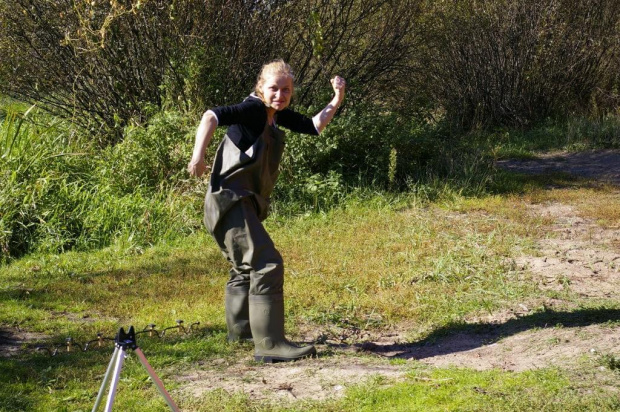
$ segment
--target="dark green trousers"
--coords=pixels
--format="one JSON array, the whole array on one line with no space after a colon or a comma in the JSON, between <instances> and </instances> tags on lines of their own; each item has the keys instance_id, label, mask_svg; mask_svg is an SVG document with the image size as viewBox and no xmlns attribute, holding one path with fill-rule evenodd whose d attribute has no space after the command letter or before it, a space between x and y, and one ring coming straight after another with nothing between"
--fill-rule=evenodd
<instances>
[{"instance_id":1,"label":"dark green trousers","mask_svg":"<svg viewBox=\"0 0 620 412\"><path fill-rule=\"evenodd\" d=\"M233 291L249 290L249 295L270 295L283 293L284 273L283 259L262 224L259 218L256 205L252 197L245 197L236 202L221 218L213 233L215 239L227 260L231 263L230 278L227 284L227 289Z\"/></svg>"}]
</instances>

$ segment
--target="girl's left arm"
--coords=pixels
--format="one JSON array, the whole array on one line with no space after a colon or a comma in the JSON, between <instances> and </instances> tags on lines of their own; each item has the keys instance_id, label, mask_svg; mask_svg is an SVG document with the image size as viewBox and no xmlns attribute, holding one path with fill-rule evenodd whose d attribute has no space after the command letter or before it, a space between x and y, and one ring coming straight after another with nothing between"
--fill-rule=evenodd
<instances>
[{"instance_id":1,"label":"girl's left arm","mask_svg":"<svg viewBox=\"0 0 620 412\"><path fill-rule=\"evenodd\" d=\"M345 93L346 83L344 79L336 75L330 82L334 90L334 96L328 105L320 112L312 118L312 120L318 132L321 133L322 131L333 118L336 111L344 99Z\"/></svg>"}]
</instances>

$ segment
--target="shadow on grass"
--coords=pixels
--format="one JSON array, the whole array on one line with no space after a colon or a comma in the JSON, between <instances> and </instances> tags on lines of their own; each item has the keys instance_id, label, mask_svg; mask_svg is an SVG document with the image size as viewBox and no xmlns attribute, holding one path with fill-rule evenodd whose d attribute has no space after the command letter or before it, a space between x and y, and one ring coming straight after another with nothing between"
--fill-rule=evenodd
<instances>
[{"instance_id":1,"label":"shadow on grass","mask_svg":"<svg viewBox=\"0 0 620 412\"><path fill-rule=\"evenodd\" d=\"M616 185L620 185L620 152L616 151L587 151L585 152L565 153L561 155L551 156L543 156L539 158L531 159L515 159L501 160L497 162L497 166L508 171L523 174L530 174L542 176L552 174L565 174L585 179L591 179Z\"/></svg>"},{"instance_id":2,"label":"shadow on grass","mask_svg":"<svg viewBox=\"0 0 620 412\"><path fill-rule=\"evenodd\" d=\"M6 313L6 318L16 317L12 323L28 329L29 325L38 322L49 322L59 317L82 327L96 320L130 319L132 308L167 305L172 306L178 300L208 299L216 291L223 290L224 284L228 278L227 268L221 263L221 254L209 253L200 263L190 259L175 257L153 262L140 262L119 268L81 270L77 268L50 265L35 272L26 272L22 278L12 279L12 283L0 290L0 304L10 302L14 313ZM36 311L37 317L30 315Z\"/></svg>"},{"instance_id":3,"label":"shadow on grass","mask_svg":"<svg viewBox=\"0 0 620 412\"><path fill-rule=\"evenodd\" d=\"M492 183L489 189L493 193L502 195L511 194L523 194L538 190L569 189L590 188L595 189L604 187L606 182L599 181L573 175L569 173L556 171L538 174L498 170Z\"/></svg>"},{"instance_id":4,"label":"shadow on grass","mask_svg":"<svg viewBox=\"0 0 620 412\"><path fill-rule=\"evenodd\" d=\"M543 156L531 159L508 159L496 161L496 171L491 190L498 193L523 193L532 189L581 188L594 188L606 185L620 186L620 151L605 150L568 153L552 156Z\"/></svg>"},{"instance_id":5,"label":"shadow on grass","mask_svg":"<svg viewBox=\"0 0 620 412\"><path fill-rule=\"evenodd\" d=\"M376 345L368 342L357 345L361 350L376 353L389 353L389 357L407 359L421 359L467 351L482 347L496 342L503 338L539 328L562 327L566 328L583 327L596 324L613 323L620 322L620 309L584 309L571 312L547 310L543 312L519 317L500 324L479 323L475 324L450 324L435 331L421 341L409 344Z\"/></svg>"}]
</instances>

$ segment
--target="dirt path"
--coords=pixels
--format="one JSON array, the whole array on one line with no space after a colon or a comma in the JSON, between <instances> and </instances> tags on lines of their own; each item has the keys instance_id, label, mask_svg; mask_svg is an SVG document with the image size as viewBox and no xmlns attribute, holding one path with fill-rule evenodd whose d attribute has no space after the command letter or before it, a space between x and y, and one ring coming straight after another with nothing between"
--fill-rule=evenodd
<instances>
[{"instance_id":1,"label":"dirt path","mask_svg":"<svg viewBox=\"0 0 620 412\"><path fill-rule=\"evenodd\" d=\"M563 302L550 299L536 302L526 302L511 310L491 315L482 319L472 319L470 324L487 327L472 328L472 332L456 333L436 341L437 345L413 345L408 352L399 353L388 346L386 351L396 356L414 358L435 366L456 365L480 370L492 368L516 371L575 362L584 356L613 353L620 354L620 328L616 325L610 325L609 321L620 321L620 310L581 310L572 307L570 312L558 309ZM515 259L516 269L532 276L542 290L567 291L584 298L616 298L620 289L620 252L609 247L620 240L620 228L608 229L602 228L591 221L579 217L572 207L556 203L542 205L529 205L531 213L553 219L552 231L557 233L550 237L538 241L540 256L525 256Z\"/></svg>"},{"instance_id":2,"label":"dirt path","mask_svg":"<svg viewBox=\"0 0 620 412\"><path fill-rule=\"evenodd\" d=\"M559 309L564 302L548 299L535 302L525 302L514 308L479 319L470 319L470 327L460 331L439 331L422 342L403 344L405 332L396 330L386 335L368 336L355 345L341 345L336 341L327 341L317 349L324 355L317 359L300 361L292 365L253 365L250 357L228 363L223 360L203 364L199 371L190 372L179 378L185 385L185 390L196 396L217 388L231 392L243 391L255 399L322 399L340 396L347 385L360 383L375 376L388 381L401 379L409 366L385 360L396 358L419 361L436 367L455 366L483 370L492 368L514 371L561 365L566 368L589 359L593 365L601 365L596 359L606 355L620 356L620 310L599 310ZM568 291L585 298L615 298L620 290L620 251L611 247L620 241L620 228L603 228L588 219L582 219L570 205L554 203L530 206L530 213L553 219L550 236L538 242L539 256L523 256L514 261L516 268L534 279L542 290ZM607 152L546 155L537 160L501 162L500 166L513 171L531 173L563 172L620 185L620 152Z\"/></svg>"}]
</instances>

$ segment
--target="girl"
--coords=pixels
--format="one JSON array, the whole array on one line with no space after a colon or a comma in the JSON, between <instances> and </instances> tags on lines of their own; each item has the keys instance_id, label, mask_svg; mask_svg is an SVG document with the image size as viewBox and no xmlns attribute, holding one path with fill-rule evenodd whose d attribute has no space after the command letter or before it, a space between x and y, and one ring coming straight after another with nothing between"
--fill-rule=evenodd
<instances>
[{"instance_id":1,"label":"girl","mask_svg":"<svg viewBox=\"0 0 620 412\"><path fill-rule=\"evenodd\" d=\"M300 133L318 135L332 119L345 94L345 80L337 76L331 80L334 96L331 101L320 113L310 118L288 109L293 92L293 73L290 66L280 59L263 66L253 93L242 102L236 105L216 108L205 112L196 133L193 155L188 167L189 174L201 177L207 168L204 159L205 151L217 126L229 125L226 135L217 150L206 195L204 221L207 228L232 266L225 293L225 303L228 340L253 339L255 347L255 360L264 362L287 361L315 355L317 350L312 346L298 347L287 341L284 335L284 312L283 291L284 271L282 258L262 224L268 213L269 198L279 173L278 169L284 147L284 133L278 126Z\"/></svg>"}]
</instances>

